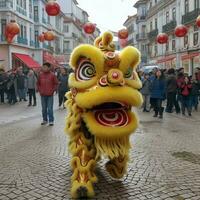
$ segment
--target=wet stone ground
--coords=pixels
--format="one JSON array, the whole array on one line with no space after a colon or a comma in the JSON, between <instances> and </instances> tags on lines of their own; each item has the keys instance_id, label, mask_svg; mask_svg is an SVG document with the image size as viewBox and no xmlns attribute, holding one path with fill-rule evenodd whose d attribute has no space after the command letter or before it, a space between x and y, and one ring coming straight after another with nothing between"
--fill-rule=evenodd
<instances>
[{"instance_id":1,"label":"wet stone ground","mask_svg":"<svg viewBox=\"0 0 200 200\"><path fill-rule=\"evenodd\" d=\"M96 199L103 200L123 200L127 199L136 200L200 200L200 113L194 113L192 118L178 116L175 114L165 115L163 120L152 118L152 113L148 114L139 113L141 120L141 124L138 130L131 138L133 147L130 153L130 161L127 175L121 181L112 180L104 169L105 160L101 161L97 167L97 173L100 181L95 185ZM4 120L1 114L0 133L0 200L34 200L38 199L47 200L61 200L70 199L70 178L71 174L70 165L70 156L66 147L67 137L63 134L65 110L56 110L55 116L56 122L54 127L40 127L40 119L39 110L33 110L31 114L25 111L21 114L24 118L12 117L13 122L7 118Z\"/></svg>"}]
</instances>

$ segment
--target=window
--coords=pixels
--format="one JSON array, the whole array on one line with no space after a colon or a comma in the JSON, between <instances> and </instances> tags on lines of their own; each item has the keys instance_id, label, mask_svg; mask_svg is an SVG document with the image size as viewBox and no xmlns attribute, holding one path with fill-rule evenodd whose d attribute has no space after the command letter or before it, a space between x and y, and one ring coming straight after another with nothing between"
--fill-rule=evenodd
<instances>
[{"instance_id":1,"label":"window","mask_svg":"<svg viewBox=\"0 0 200 200\"><path fill-rule=\"evenodd\" d=\"M1 19L1 35L5 35L5 29L7 22L7 20L5 19Z\"/></svg>"},{"instance_id":2,"label":"window","mask_svg":"<svg viewBox=\"0 0 200 200\"><path fill-rule=\"evenodd\" d=\"M156 30L158 26L157 19L158 18L155 18L155 28Z\"/></svg>"},{"instance_id":3,"label":"window","mask_svg":"<svg viewBox=\"0 0 200 200\"><path fill-rule=\"evenodd\" d=\"M152 1L150 1L150 8L152 8Z\"/></svg>"},{"instance_id":4,"label":"window","mask_svg":"<svg viewBox=\"0 0 200 200\"><path fill-rule=\"evenodd\" d=\"M69 26L65 24L64 24L63 28L63 32L66 33L70 32L69 31Z\"/></svg>"},{"instance_id":5,"label":"window","mask_svg":"<svg viewBox=\"0 0 200 200\"><path fill-rule=\"evenodd\" d=\"M27 38L27 28L28 27L24 26L24 38Z\"/></svg>"},{"instance_id":6,"label":"window","mask_svg":"<svg viewBox=\"0 0 200 200\"><path fill-rule=\"evenodd\" d=\"M185 14L189 12L189 1L187 0L185 0Z\"/></svg>"},{"instance_id":7,"label":"window","mask_svg":"<svg viewBox=\"0 0 200 200\"><path fill-rule=\"evenodd\" d=\"M154 50L155 48L155 55L159 54L158 53L158 49L156 44Z\"/></svg>"},{"instance_id":8,"label":"window","mask_svg":"<svg viewBox=\"0 0 200 200\"><path fill-rule=\"evenodd\" d=\"M193 34L193 44L195 47L198 43L198 32L197 32Z\"/></svg>"},{"instance_id":9,"label":"window","mask_svg":"<svg viewBox=\"0 0 200 200\"><path fill-rule=\"evenodd\" d=\"M166 12L166 23L169 23L169 12Z\"/></svg>"},{"instance_id":10,"label":"window","mask_svg":"<svg viewBox=\"0 0 200 200\"><path fill-rule=\"evenodd\" d=\"M199 8L199 0L194 0L194 7L195 9Z\"/></svg>"},{"instance_id":11,"label":"window","mask_svg":"<svg viewBox=\"0 0 200 200\"><path fill-rule=\"evenodd\" d=\"M24 29L23 25L20 25L20 33L21 33L20 35L23 39L24 33Z\"/></svg>"},{"instance_id":12,"label":"window","mask_svg":"<svg viewBox=\"0 0 200 200\"><path fill-rule=\"evenodd\" d=\"M176 20L176 8L173 8L172 11L172 19L175 20Z\"/></svg>"},{"instance_id":13,"label":"window","mask_svg":"<svg viewBox=\"0 0 200 200\"><path fill-rule=\"evenodd\" d=\"M64 52L66 52L67 53L70 49L70 41L64 41L63 46Z\"/></svg>"},{"instance_id":14,"label":"window","mask_svg":"<svg viewBox=\"0 0 200 200\"><path fill-rule=\"evenodd\" d=\"M153 24L154 23L150 22L150 31L154 30L153 29Z\"/></svg>"},{"instance_id":15,"label":"window","mask_svg":"<svg viewBox=\"0 0 200 200\"><path fill-rule=\"evenodd\" d=\"M184 38L184 47L186 48L188 45L188 36L187 34Z\"/></svg>"},{"instance_id":16,"label":"window","mask_svg":"<svg viewBox=\"0 0 200 200\"><path fill-rule=\"evenodd\" d=\"M38 43L39 43L38 40L39 33L36 29L35 34L35 42Z\"/></svg>"},{"instance_id":17,"label":"window","mask_svg":"<svg viewBox=\"0 0 200 200\"><path fill-rule=\"evenodd\" d=\"M169 42L167 42L166 45L166 52L170 51L169 50Z\"/></svg>"},{"instance_id":18,"label":"window","mask_svg":"<svg viewBox=\"0 0 200 200\"><path fill-rule=\"evenodd\" d=\"M39 21L38 14L38 6L34 6L34 21L38 22Z\"/></svg>"},{"instance_id":19,"label":"window","mask_svg":"<svg viewBox=\"0 0 200 200\"><path fill-rule=\"evenodd\" d=\"M172 41L172 49L173 51L176 50L176 40L174 38Z\"/></svg>"}]
</instances>

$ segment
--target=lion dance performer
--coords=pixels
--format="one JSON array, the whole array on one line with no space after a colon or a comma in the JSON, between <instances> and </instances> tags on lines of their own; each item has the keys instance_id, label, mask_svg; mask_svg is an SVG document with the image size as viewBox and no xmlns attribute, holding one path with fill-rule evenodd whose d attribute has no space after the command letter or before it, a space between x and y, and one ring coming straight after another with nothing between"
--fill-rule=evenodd
<instances>
[{"instance_id":1,"label":"lion dance performer","mask_svg":"<svg viewBox=\"0 0 200 200\"><path fill-rule=\"evenodd\" d=\"M98 181L95 172L95 167L98 160L105 155L108 159L105 168L111 176L116 179L121 179L126 172L130 145L129 140L130 136L138 126L138 121L136 115L131 111L132 106L137 107L141 106L142 102L141 94L137 90L141 88L141 82L136 72L136 68L140 61L140 52L135 48L130 46L125 48L120 52L115 52L115 46L113 42L113 35L109 32L105 32L102 36L96 39L94 46L87 44L81 45L74 49L70 60L70 64L74 71L69 77L69 85L71 89L66 95L67 99L65 105L68 110L68 115L66 121L66 131L70 138L69 147L72 154L71 166L73 171L71 179L71 194L73 198L86 197L94 197L94 193L93 184Z\"/></svg>"}]
</instances>

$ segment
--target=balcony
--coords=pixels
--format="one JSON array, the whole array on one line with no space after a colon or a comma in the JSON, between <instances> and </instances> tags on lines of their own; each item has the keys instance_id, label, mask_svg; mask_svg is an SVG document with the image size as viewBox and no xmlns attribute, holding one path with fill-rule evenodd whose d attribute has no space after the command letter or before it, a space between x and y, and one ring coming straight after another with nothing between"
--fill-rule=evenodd
<instances>
[{"instance_id":1,"label":"balcony","mask_svg":"<svg viewBox=\"0 0 200 200\"><path fill-rule=\"evenodd\" d=\"M27 38L25 38L18 36L17 38L17 42L20 44L28 45L28 41Z\"/></svg>"},{"instance_id":2,"label":"balcony","mask_svg":"<svg viewBox=\"0 0 200 200\"><path fill-rule=\"evenodd\" d=\"M164 33L166 33L174 31L175 27L176 29L177 22L174 20L171 21L165 25L164 25L162 29Z\"/></svg>"},{"instance_id":3,"label":"balcony","mask_svg":"<svg viewBox=\"0 0 200 200\"><path fill-rule=\"evenodd\" d=\"M182 24L189 24L195 21L198 16L199 16L200 12L200 8L198 8L190 12L185 14L185 15L182 16Z\"/></svg>"},{"instance_id":4,"label":"balcony","mask_svg":"<svg viewBox=\"0 0 200 200\"><path fill-rule=\"evenodd\" d=\"M52 52L54 52L54 47L53 47L50 45L48 45L47 48L49 50Z\"/></svg>"},{"instance_id":5,"label":"balcony","mask_svg":"<svg viewBox=\"0 0 200 200\"><path fill-rule=\"evenodd\" d=\"M143 40L147 39L147 34L145 33L140 33L136 35L136 40L139 41L139 40Z\"/></svg>"},{"instance_id":6,"label":"balcony","mask_svg":"<svg viewBox=\"0 0 200 200\"><path fill-rule=\"evenodd\" d=\"M35 42L35 48L40 48L40 46L39 42Z\"/></svg>"},{"instance_id":7,"label":"balcony","mask_svg":"<svg viewBox=\"0 0 200 200\"><path fill-rule=\"evenodd\" d=\"M30 42L30 46L33 47L35 47L35 42L31 40Z\"/></svg>"},{"instance_id":8,"label":"balcony","mask_svg":"<svg viewBox=\"0 0 200 200\"><path fill-rule=\"evenodd\" d=\"M152 31L148 33L148 36L149 40L152 40L156 38L158 34L158 29L154 29L156 30L152 30Z\"/></svg>"},{"instance_id":9,"label":"balcony","mask_svg":"<svg viewBox=\"0 0 200 200\"><path fill-rule=\"evenodd\" d=\"M143 16L138 16L136 22L136 23L140 23L138 22L142 21L146 20L147 15L141 15Z\"/></svg>"},{"instance_id":10,"label":"balcony","mask_svg":"<svg viewBox=\"0 0 200 200\"><path fill-rule=\"evenodd\" d=\"M8 9L13 8L13 1L9 1L5 0L4 1L0 1L0 9Z\"/></svg>"},{"instance_id":11,"label":"balcony","mask_svg":"<svg viewBox=\"0 0 200 200\"><path fill-rule=\"evenodd\" d=\"M16 9L19 13L25 16L27 16L27 11L21 7L17 6Z\"/></svg>"}]
</instances>

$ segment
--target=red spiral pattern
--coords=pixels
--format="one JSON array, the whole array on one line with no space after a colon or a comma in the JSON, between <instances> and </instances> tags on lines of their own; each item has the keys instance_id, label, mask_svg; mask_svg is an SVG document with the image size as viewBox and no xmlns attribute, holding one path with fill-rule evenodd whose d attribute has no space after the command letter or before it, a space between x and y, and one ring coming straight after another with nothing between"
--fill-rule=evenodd
<instances>
[{"instance_id":1,"label":"red spiral pattern","mask_svg":"<svg viewBox=\"0 0 200 200\"><path fill-rule=\"evenodd\" d=\"M122 127L127 125L130 121L130 119L127 113L127 112L122 109L117 109L113 110L113 109L111 110L98 110L94 112L95 117L98 123L99 123L104 126L108 126L113 127L119 126Z\"/></svg>"}]
</instances>

